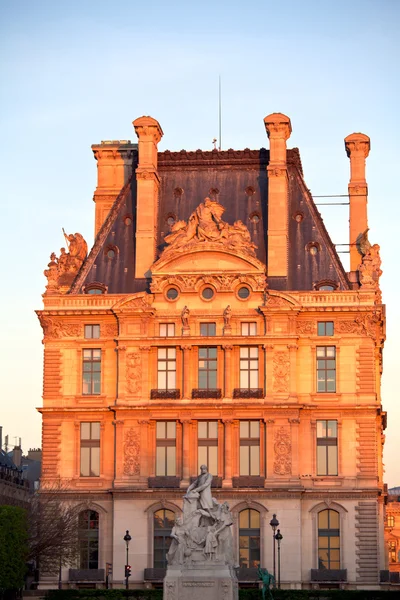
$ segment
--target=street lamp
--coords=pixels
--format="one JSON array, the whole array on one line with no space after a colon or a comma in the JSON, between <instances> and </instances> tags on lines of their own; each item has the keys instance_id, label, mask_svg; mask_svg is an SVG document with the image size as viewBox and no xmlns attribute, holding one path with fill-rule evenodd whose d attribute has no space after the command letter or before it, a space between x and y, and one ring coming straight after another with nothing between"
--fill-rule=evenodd
<instances>
[{"instance_id":1,"label":"street lamp","mask_svg":"<svg viewBox=\"0 0 400 600\"><path fill-rule=\"evenodd\" d=\"M278 589L280 589L280 545L283 538L282 534L280 533L280 529L278 529L276 534L275 537L275 538L278 543Z\"/></svg>"},{"instance_id":2,"label":"street lamp","mask_svg":"<svg viewBox=\"0 0 400 600\"><path fill-rule=\"evenodd\" d=\"M276 540L275 536L277 527L279 527L279 522L277 518L276 519L276 514L273 514L273 517L270 522L270 526L272 527L273 533L273 571L274 581L273 586L275 589L276 585L276 549L275 544Z\"/></svg>"},{"instance_id":3,"label":"street lamp","mask_svg":"<svg viewBox=\"0 0 400 600\"><path fill-rule=\"evenodd\" d=\"M129 530L126 530L126 534L125 534L124 538L123 538L126 544L126 554L125 575L125 586L127 590L129 587L130 565L129 567L129 542L131 541L131 537L129 534Z\"/></svg>"}]
</instances>

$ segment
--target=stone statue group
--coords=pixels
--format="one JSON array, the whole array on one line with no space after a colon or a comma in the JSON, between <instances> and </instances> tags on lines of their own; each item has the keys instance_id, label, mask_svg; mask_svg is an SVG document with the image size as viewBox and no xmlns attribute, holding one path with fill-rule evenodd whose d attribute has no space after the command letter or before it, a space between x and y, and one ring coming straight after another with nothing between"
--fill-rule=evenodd
<instances>
[{"instance_id":1,"label":"stone statue group","mask_svg":"<svg viewBox=\"0 0 400 600\"><path fill-rule=\"evenodd\" d=\"M211 485L213 477L208 471L207 466L201 465L200 474L188 488L184 496L183 517L177 517L176 521L171 533L172 542L167 557L168 565L190 565L196 562L209 561L215 561L234 567L233 546L231 528L233 518L227 503L220 504L211 494Z\"/></svg>"}]
</instances>

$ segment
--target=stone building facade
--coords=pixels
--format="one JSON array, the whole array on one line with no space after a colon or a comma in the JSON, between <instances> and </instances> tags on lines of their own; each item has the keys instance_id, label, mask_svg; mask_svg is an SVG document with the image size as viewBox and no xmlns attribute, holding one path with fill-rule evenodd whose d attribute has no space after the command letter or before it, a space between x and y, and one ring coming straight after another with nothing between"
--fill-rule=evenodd
<instances>
[{"instance_id":1,"label":"stone building facade","mask_svg":"<svg viewBox=\"0 0 400 600\"><path fill-rule=\"evenodd\" d=\"M109 141L92 146L98 169L98 185L95 194L95 243L87 256L87 245L80 234L69 235L59 257L53 253L46 272L47 285L39 315L44 337L43 445L42 489L61 477L67 500L79 506L80 563L63 573L64 582L101 578L108 562L116 586L124 582L125 530L130 532L131 587L146 587L161 581L173 518L182 512L182 493L205 462L214 476L214 494L219 502L228 501L234 516L233 534L240 581L253 579L257 564L273 570L272 515L277 514L282 535L281 578L283 587L341 586L366 588L379 586L379 572L385 565L382 455L384 418L380 393L385 316L379 285L380 268L379 247L368 242L366 164L370 146L367 135L355 133L344 139L351 170L349 186L351 271L346 274L304 180L299 150L286 148L292 125L286 115L275 113L264 119L270 150L159 152L157 146L163 134L160 124L151 117L141 117L133 123L139 142Z\"/></svg>"},{"instance_id":2,"label":"stone building facade","mask_svg":"<svg viewBox=\"0 0 400 600\"><path fill-rule=\"evenodd\" d=\"M385 515L385 532L384 532L387 555L387 571L386 578L390 581L397 584L400 583L400 487L396 487L388 490L387 501Z\"/></svg>"}]
</instances>

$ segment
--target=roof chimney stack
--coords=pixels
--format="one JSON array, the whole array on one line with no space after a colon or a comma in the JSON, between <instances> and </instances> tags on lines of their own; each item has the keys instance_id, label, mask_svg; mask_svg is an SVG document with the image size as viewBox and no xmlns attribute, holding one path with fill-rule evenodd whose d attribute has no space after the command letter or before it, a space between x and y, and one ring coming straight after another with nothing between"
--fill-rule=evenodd
<instances>
[{"instance_id":1,"label":"roof chimney stack","mask_svg":"<svg viewBox=\"0 0 400 600\"><path fill-rule=\"evenodd\" d=\"M135 264L135 278L146 278L149 274L149 270L156 257L156 243L158 208L158 200L159 178L157 170L158 146L163 134L160 124L150 116L143 116L132 122L138 137L138 166L136 170L137 190L136 231Z\"/></svg>"},{"instance_id":2,"label":"roof chimney stack","mask_svg":"<svg viewBox=\"0 0 400 600\"><path fill-rule=\"evenodd\" d=\"M264 118L265 127L270 141L270 160L267 168L268 176L268 250L267 271L268 277L287 277L288 273L288 184L286 150L286 142L292 131L290 119L281 113L274 113Z\"/></svg>"},{"instance_id":3,"label":"roof chimney stack","mask_svg":"<svg viewBox=\"0 0 400 600\"><path fill-rule=\"evenodd\" d=\"M356 271L361 263L361 256L357 248L357 238L368 229L367 212L367 203L368 189L365 177L365 159L368 157L370 149L370 139L367 135L360 133L353 133L345 138L345 147L347 155L350 160L350 181L348 186L349 200L349 232L350 254L350 271Z\"/></svg>"}]
</instances>

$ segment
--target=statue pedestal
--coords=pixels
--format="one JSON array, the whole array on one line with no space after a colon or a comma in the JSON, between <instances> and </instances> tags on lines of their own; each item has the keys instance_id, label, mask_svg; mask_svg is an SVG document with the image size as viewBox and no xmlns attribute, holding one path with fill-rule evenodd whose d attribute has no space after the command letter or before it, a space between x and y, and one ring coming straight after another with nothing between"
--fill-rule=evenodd
<instances>
[{"instance_id":1,"label":"statue pedestal","mask_svg":"<svg viewBox=\"0 0 400 600\"><path fill-rule=\"evenodd\" d=\"M164 596L164 600L238 600L238 583L236 574L233 568L216 560L204 561L205 560L186 565L174 565L168 566L163 586Z\"/></svg>"}]
</instances>

